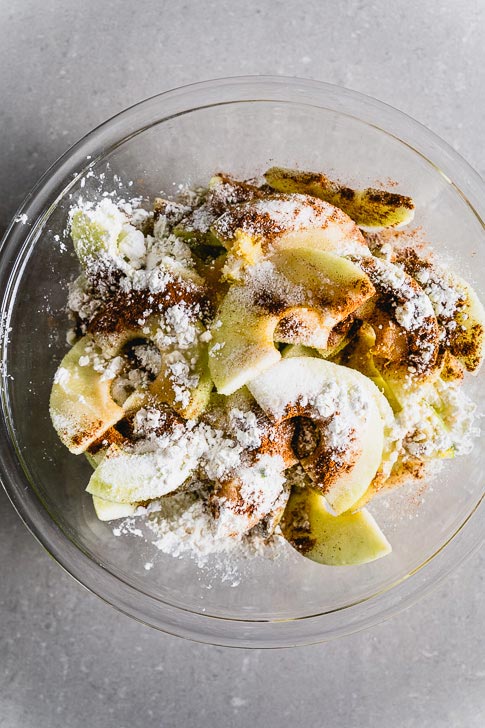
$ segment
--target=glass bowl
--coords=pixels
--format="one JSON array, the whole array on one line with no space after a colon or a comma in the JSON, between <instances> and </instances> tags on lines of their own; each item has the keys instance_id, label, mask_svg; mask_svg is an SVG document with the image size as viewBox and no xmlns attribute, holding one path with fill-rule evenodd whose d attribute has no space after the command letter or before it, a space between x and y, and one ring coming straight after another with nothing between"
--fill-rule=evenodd
<instances>
[{"instance_id":1,"label":"glass bowl","mask_svg":"<svg viewBox=\"0 0 485 728\"><path fill-rule=\"evenodd\" d=\"M301 557L289 547L276 561L258 558L236 564L238 578L224 579L209 567L200 570L190 558L177 559L157 551L153 545L131 535L113 536L113 524L98 522L85 488L91 470L84 458L71 455L60 443L49 420L48 399L54 372L66 349L66 283L79 272L69 241L62 238L69 206L80 195L94 199L114 189L125 198L175 192L179 185L205 183L214 172L222 170L241 177L254 176L273 164L327 172L353 185L388 185L414 197L417 206L416 225L422 225L429 240L483 296L485 187L479 176L445 143L409 117L369 97L327 84L290 78L242 77L205 82L171 91L137 104L101 125L68 151L48 172L23 204L3 241L0 262L2 374L1 477L11 501L28 527L54 558L83 585L120 610L163 631L209 643L249 647L279 647L323 641L373 624L414 601L459 564L482 541L484 530L483 477L485 458L479 443L469 457L450 461L423 495L406 489L376 502L373 509L394 547L390 557L359 567L323 567ZM469 379L467 387L482 409L485 397L484 374Z\"/></svg>"}]
</instances>

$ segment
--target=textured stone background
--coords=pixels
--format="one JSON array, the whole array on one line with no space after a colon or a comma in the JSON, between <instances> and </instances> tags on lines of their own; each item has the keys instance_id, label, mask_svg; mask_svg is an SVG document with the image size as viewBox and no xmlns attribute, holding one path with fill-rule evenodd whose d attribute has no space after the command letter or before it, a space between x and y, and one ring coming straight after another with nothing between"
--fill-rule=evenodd
<instances>
[{"instance_id":1,"label":"textured stone background","mask_svg":"<svg viewBox=\"0 0 485 728\"><path fill-rule=\"evenodd\" d=\"M0 727L4 728L122 728L276 726L395 728L481 728L485 724L484 555L476 555L435 592L413 608L374 629L327 645L274 652L229 650L197 645L156 633L119 614L80 588L54 564L22 526L2 491L0 501ZM453 144L481 173L485 172L484 122L485 4L479 0L443 1L287 0L178 2L91 0L0 0L0 229L4 228L19 202L49 164L76 139L109 116L142 98L177 85L221 75L263 73L298 75L338 83L375 96L411 114Z\"/></svg>"}]
</instances>

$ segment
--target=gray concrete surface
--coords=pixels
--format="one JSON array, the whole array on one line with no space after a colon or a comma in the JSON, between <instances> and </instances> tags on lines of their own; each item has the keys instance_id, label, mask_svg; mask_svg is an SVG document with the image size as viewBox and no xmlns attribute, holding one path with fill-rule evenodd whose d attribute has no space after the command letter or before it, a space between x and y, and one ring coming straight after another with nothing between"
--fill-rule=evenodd
<instances>
[{"instance_id":1,"label":"gray concrete surface","mask_svg":"<svg viewBox=\"0 0 485 728\"><path fill-rule=\"evenodd\" d=\"M280 726L386 728L481 728L485 723L484 577L485 553L474 556L435 592L413 608L374 629L327 645L278 652L234 651L193 644L158 634L119 614L79 587L54 564L23 527L2 492L0 496L0 727L5 728L122 728ZM485 173L485 91L485 2L476 1L450 2L334 0L187 1L39 0L0 0L0 228L4 228L21 199L44 170L65 148L95 125L129 104L172 86L215 76L245 73L270 73L298 75L335 82L379 97L418 118L454 145L480 172Z\"/></svg>"}]
</instances>

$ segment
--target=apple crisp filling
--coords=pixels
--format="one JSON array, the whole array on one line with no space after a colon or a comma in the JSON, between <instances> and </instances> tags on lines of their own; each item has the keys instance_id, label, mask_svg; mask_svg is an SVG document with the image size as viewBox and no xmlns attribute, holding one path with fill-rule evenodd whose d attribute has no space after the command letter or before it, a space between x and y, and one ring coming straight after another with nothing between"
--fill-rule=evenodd
<instances>
[{"instance_id":1,"label":"apple crisp filling","mask_svg":"<svg viewBox=\"0 0 485 728\"><path fill-rule=\"evenodd\" d=\"M411 197L376 189L353 190L322 175L272 167L257 183L217 174L206 187L176 200L156 198L151 209L105 197L97 202L80 201L70 211L69 230L83 272L70 286L68 304L73 326L67 337L71 347L55 374L50 403L51 420L63 444L74 454L85 454L94 470L87 485L98 518L105 521L143 517L160 535L160 548L176 555L190 551L200 554L203 537L205 552L230 550L241 540L271 544L284 538L306 557L326 565L366 563L388 554L392 548L366 506L374 497L412 479L424 479L444 460L470 452L477 430L474 405L461 388L466 372L477 373L484 355L484 310L473 288L437 259L432 249L402 232L412 222L415 210Z\"/></svg>"}]
</instances>

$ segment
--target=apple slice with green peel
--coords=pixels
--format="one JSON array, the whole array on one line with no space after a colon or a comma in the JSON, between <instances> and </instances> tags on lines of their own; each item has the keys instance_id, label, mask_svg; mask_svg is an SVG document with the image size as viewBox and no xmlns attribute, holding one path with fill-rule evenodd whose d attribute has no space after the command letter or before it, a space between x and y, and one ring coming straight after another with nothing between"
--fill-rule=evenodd
<instances>
[{"instance_id":1,"label":"apple slice with green peel","mask_svg":"<svg viewBox=\"0 0 485 728\"><path fill-rule=\"evenodd\" d=\"M116 362L116 356L127 342L137 337L137 332L127 331L118 336L109 338L86 336L79 340L64 357L56 373L50 399L50 413L53 424L61 440L72 453L78 454L86 450L129 412L140 408L146 401L148 392L134 391L121 405L116 402L111 392L116 369L110 374L108 370L111 362ZM96 362L105 366L106 371L101 367L97 370Z\"/></svg>"},{"instance_id":2,"label":"apple slice with green peel","mask_svg":"<svg viewBox=\"0 0 485 728\"><path fill-rule=\"evenodd\" d=\"M137 509L137 505L128 503L118 503L105 500L96 496L92 496L93 504L97 518L101 521L105 522L128 517L134 515Z\"/></svg>"},{"instance_id":3,"label":"apple slice with green peel","mask_svg":"<svg viewBox=\"0 0 485 728\"><path fill-rule=\"evenodd\" d=\"M327 202L344 211L364 231L375 232L387 228L399 228L410 223L414 217L415 207L412 198L384 190L372 188L360 189L355 190L339 184L329 179L325 174L310 172L301 172L296 170L274 167L266 172L264 176L268 184L278 192L287 193L303 193L314 196Z\"/></svg>"},{"instance_id":4,"label":"apple slice with green peel","mask_svg":"<svg viewBox=\"0 0 485 728\"><path fill-rule=\"evenodd\" d=\"M182 402L176 400L181 389L168 375L168 371L162 370L148 391L134 391L121 406L115 402L111 391L114 377L95 369L94 360L114 361L116 356L126 344L139 336L139 332L126 330L120 335L109 337L99 337L95 339L88 335L75 344L62 361L56 373L50 400L50 413L53 424L62 442L75 454L83 452L129 412L141 408L151 394L174 406L186 417L199 417L207 405L213 385L208 369L205 347L196 366L196 379L191 386L190 377L182 394ZM156 338L156 329L151 337L143 334L144 338ZM192 351L191 360L196 356Z\"/></svg>"},{"instance_id":5,"label":"apple slice with green peel","mask_svg":"<svg viewBox=\"0 0 485 728\"><path fill-rule=\"evenodd\" d=\"M198 465L199 454L196 448L191 448L189 439L182 437L163 449L142 453L138 453L122 450L116 446L111 447L92 475L86 490L91 494L108 501L131 504L151 500L170 493L180 486L192 473Z\"/></svg>"},{"instance_id":6,"label":"apple slice with green peel","mask_svg":"<svg viewBox=\"0 0 485 728\"><path fill-rule=\"evenodd\" d=\"M93 368L91 356L97 349L91 336L85 336L75 344L65 356L56 372L50 398L50 413L53 424L62 442L74 454L82 453L125 415L124 409L116 404L111 395L112 380L105 378Z\"/></svg>"},{"instance_id":7,"label":"apple slice with green peel","mask_svg":"<svg viewBox=\"0 0 485 728\"><path fill-rule=\"evenodd\" d=\"M374 293L374 288L358 266L339 256L319 250L289 249L278 251L271 258L249 268L243 284L233 284L223 300L212 328L212 344L209 350L209 367L211 375L219 393L229 395L278 361L281 355L274 345L275 330L280 320L292 318L300 332L300 343L325 348L330 332L338 323L346 318Z\"/></svg>"},{"instance_id":8,"label":"apple slice with green peel","mask_svg":"<svg viewBox=\"0 0 485 728\"><path fill-rule=\"evenodd\" d=\"M367 563L388 555L393 549L371 514L365 509L355 513L348 512L335 516L330 513L324 497L310 488L294 488L280 524L283 534L290 544L304 556L318 563L333 566L347 566Z\"/></svg>"},{"instance_id":9,"label":"apple slice with green peel","mask_svg":"<svg viewBox=\"0 0 485 728\"><path fill-rule=\"evenodd\" d=\"M246 233L262 246L263 252L279 249L294 248L301 248L321 250L344 256L361 256L371 254L361 232L354 222L341 210L323 201L307 195L294 194L288 195L276 194L266 198L253 200L232 207L220 216L211 228L213 235L217 237L227 249L231 250L238 233Z\"/></svg>"},{"instance_id":10,"label":"apple slice with green peel","mask_svg":"<svg viewBox=\"0 0 485 728\"><path fill-rule=\"evenodd\" d=\"M375 385L363 375L353 370L324 360L311 357L285 358L247 384L248 388L259 405L276 422L295 417L302 418L301 442L296 438L294 447L302 465L318 490L325 496L335 513L339 514L351 508L360 499L378 472L383 457L385 428L392 420L392 412L386 400ZM309 421L311 428L306 427Z\"/></svg>"}]
</instances>

